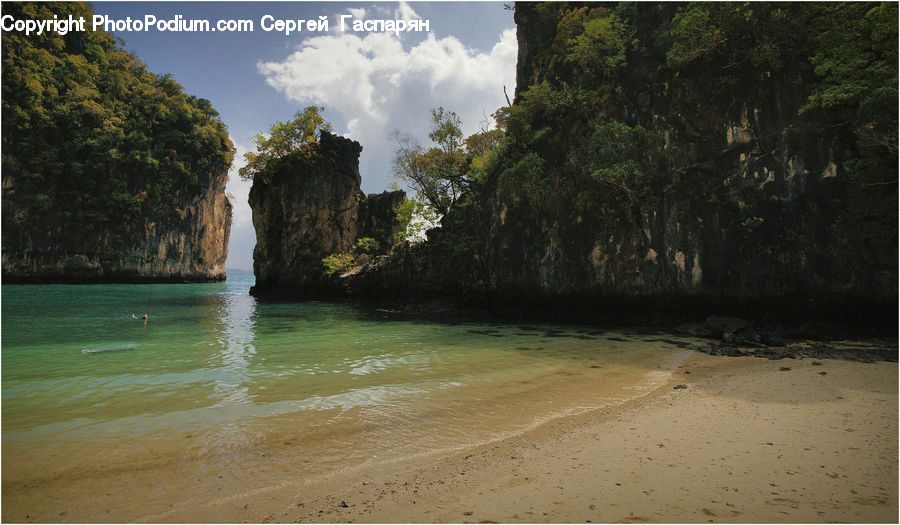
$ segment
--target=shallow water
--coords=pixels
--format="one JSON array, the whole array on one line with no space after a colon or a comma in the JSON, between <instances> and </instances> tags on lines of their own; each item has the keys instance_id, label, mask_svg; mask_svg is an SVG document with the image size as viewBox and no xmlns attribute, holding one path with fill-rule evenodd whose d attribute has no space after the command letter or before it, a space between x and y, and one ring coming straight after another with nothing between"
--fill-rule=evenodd
<instances>
[{"instance_id":1,"label":"shallow water","mask_svg":"<svg viewBox=\"0 0 900 525\"><path fill-rule=\"evenodd\" d=\"M215 284L169 285L54 285L2 287L2 385L3 521L76 521L190 518L190 506L296 479L465 448L520 433L553 418L585 411L643 394L664 380L686 351L670 339L663 341L652 335L544 325L500 325L410 320L391 313L323 303L259 303L247 293L252 280L242 279ZM149 314L148 322L133 319L130 314Z\"/></svg>"}]
</instances>

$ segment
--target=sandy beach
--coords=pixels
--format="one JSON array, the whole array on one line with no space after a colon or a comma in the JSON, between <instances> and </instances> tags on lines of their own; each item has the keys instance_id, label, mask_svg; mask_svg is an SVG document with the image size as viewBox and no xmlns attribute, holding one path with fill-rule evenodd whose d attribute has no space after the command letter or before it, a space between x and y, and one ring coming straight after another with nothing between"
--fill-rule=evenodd
<instances>
[{"instance_id":1,"label":"sandy beach","mask_svg":"<svg viewBox=\"0 0 900 525\"><path fill-rule=\"evenodd\" d=\"M552 421L526 433L442 456L427 455L338 473L227 497L197 510L190 520L244 522L896 522L898 518L898 364L836 361L715 357L697 353L685 359L666 384L642 397L617 406ZM186 516L148 515L144 521L176 521Z\"/></svg>"}]
</instances>

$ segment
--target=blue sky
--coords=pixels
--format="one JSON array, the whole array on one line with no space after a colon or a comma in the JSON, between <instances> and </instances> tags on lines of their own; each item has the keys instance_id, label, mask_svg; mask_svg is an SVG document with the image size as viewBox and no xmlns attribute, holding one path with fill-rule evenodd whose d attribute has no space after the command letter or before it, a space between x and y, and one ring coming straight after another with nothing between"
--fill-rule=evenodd
<instances>
[{"instance_id":1,"label":"blue sky","mask_svg":"<svg viewBox=\"0 0 900 525\"><path fill-rule=\"evenodd\" d=\"M94 12L114 19L141 18L149 14L165 20L180 15L185 19L227 20L248 19L254 22L253 32L112 32L124 42L124 48L138 55L151 71L158 74L170 73L188 94L209 99L220 114L238 150L227 189L237 198L227 268L251 269L254 238L247 197L250 184L239 181L235 170L241 165L242 153L252 147L252 136L309 105L322 106L335 131L359 141L364 147L360 162L363 192L383 192L393 180L390 163L393 131L409 134L426 145L432 107L443 106L460 114L466 135L478 130L484 118L505 103L503 85L512 96L515 85L515 27L511 11L505 10L502 2L352 2L94 2ZM400 34L339 31L339 14L352 14L358 19L429 19L430 32ZM278 19L316 19L323 15L329 18L329 33L302 31L291 35L261 30L259 21L266 13Z\"/></svg>"}]
</instances>

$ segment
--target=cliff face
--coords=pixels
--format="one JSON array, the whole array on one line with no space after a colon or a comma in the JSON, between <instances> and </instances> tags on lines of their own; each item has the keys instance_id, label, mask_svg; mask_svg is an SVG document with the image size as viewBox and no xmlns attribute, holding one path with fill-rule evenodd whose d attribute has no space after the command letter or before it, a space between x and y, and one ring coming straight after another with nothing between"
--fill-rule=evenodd
<instances>
[{"instance_id":1,"label":"cliff face","mask_svg":"<svg viewBox=\"0 0 900 525\"><path fill-rule=\"evenodd\" d=\"M384 247L389 247L391 238L398 230L394 214L404 192L393 192L367 196L360 191L359 157L362 147L355 141L323 132L314 152L292 154L272 162L265 176L256 176L249 197L257 239L254 251L254 269L256 284L251 292L258 295L275 294L301 296L331 295L341 288L338 282L324 273L322 259L332 254L349 252L358 238L373 237Z\"/></svg>"},{"instance_id":2,"label":"cliff face","mask_svg":"<svg viewBox=\"0 0 900 525\"><path fill-rule=\"evenodd\" d=\"M656 308L698 314L730 311L782 315L865 315L897 307L896 131L876 135L896 122L896 51L892 81L863 70L841 100L830 98L849 74L836 80L813 67L813 63L840 60L827 54L835 47L856 45L853 38L841 44L822 36L851 27L862 37L885 40L863 45L873 62L891 63L891 33L875 28L874 9L862 8L851 14L807 4L780 11L776 5L751 8L735 4L588 4L584 6L524 3L516 6L519 46L516 104L510 111L506 139L485 179L444 218L442 230L431 233L427 244L401 251L375 272L354 279L352 290L360 296L403 300L441 297L502 310L535 311L589 319L629 305L648 312ZM871 118L867 104L882 105L881 120ZM894 99L878 95L880 89L893 89ZM897 27L887 11L885 28ZM875 86L859 96L860 84Z\"/></svg>"},{"instance_id":3,"label":"cliff face","mask_svg":"<svg viewBox=\"0 0 900 525\"><path fill-rule=\"evenodd\" d=\"M402 230L396 216L397 210L402 203L406 193L402 191L385 191L379 194L370 194L361 200L358 215L358 238L368 237L375 239L382 248L386 249L394 244L395 238Z\"/></svg>"},{"instance_id":4,"label":"cliff face","mask_svg":"<svg viewBox=\"0 0 900 525\"><path fill-rule=\"evenodd\" d=\"M641 4L618 9L618 20L626 20L642 42L622 55L628 65L589 80L607 84L604 90L593 84L584 92L605 97L592 115L627 131L610 133L611 124L597 130L581 162L596 162L594 180L630 160L626 142L641 133L648 137L634 157L639 164L651 156L660 159L636 176L602 181L599 205L580 206L579 198L589 190L566 188L566 183L582 184L571 171L577 168L569 158L582 152L571 146L568 159L562 161L536 143L534 148L560 187L555 197L543 197L553 210L536 216L533 196L503 186L491 196L491 221L486 252L493 287L515 294L525 290L543 294L632 295L671 294L745 299L786 298L809 303L820 297L863 296L876 300L893 301L897 293L896 197L874 195L852 170L866 155L843 110L801 112L820 82L802 53L804 42L795 42L797 55L782 51L779 61L753 68L754 62L734 65L738 52L721 46L707 64L687 63L677 71L666 51L675 46L659 35L674 37L673 23L683 6ZM563 80L578 83L578 75L554 64L561 41L546 6L518 5L516 15L520 45L519 96L529 103L526 87ZM878 177L896 193L896 148ZM882 243L857 243L855 237L867 227L881 228ZM619 162L597 162L607 144L615 142ZM716 55L732 52L730 64ZM566 125L564 117L550 125ZM890 157L888 147L879 156Z\"/></svg>"},{"instance_id":5,"label":"cliff face","mask_svg":"<svg viewBox=\"0 0 900 525\"><path fill-rule=\"evenodd\" d=\"M227 172L210 180L210 185L198 194L171 195L172 205L178 211L176 220L161 216L158 222L150 218L129 228L125 236L109 230L93 234L78 230L77 225L58 224L36 233L30 229L10 227L5 212L2 262L4 283L8 283L177 282L197 282L218 281L226 279L225 263L231 224L232 207L225 194ZM4 191L15 191L15 183L4 176Z\"/></svg>"}]
</instances>

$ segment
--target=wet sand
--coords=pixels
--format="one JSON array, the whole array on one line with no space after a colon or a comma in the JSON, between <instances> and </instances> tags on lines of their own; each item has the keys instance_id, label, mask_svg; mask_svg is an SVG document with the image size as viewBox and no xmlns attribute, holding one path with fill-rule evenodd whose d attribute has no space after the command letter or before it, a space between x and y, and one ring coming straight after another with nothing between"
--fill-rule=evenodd
<instances>
[{"instance_id":1,"label":"wet sand","mask_svg":"<svg viewBox=\"0 0 900 525\"><path fill-rule=\"evenodd\" d=\"M189 521L268 522L697 522L898 522L898 367L896 363L860 363L829 360L776 360L718 357L695 354L685 360L669 382L645 396L617 406L552 421L526 433L439 457L420 456L231 496L195 510ZM144 521L185 521L186 515L147 515Z\"/></svg>"}]
</instances>

